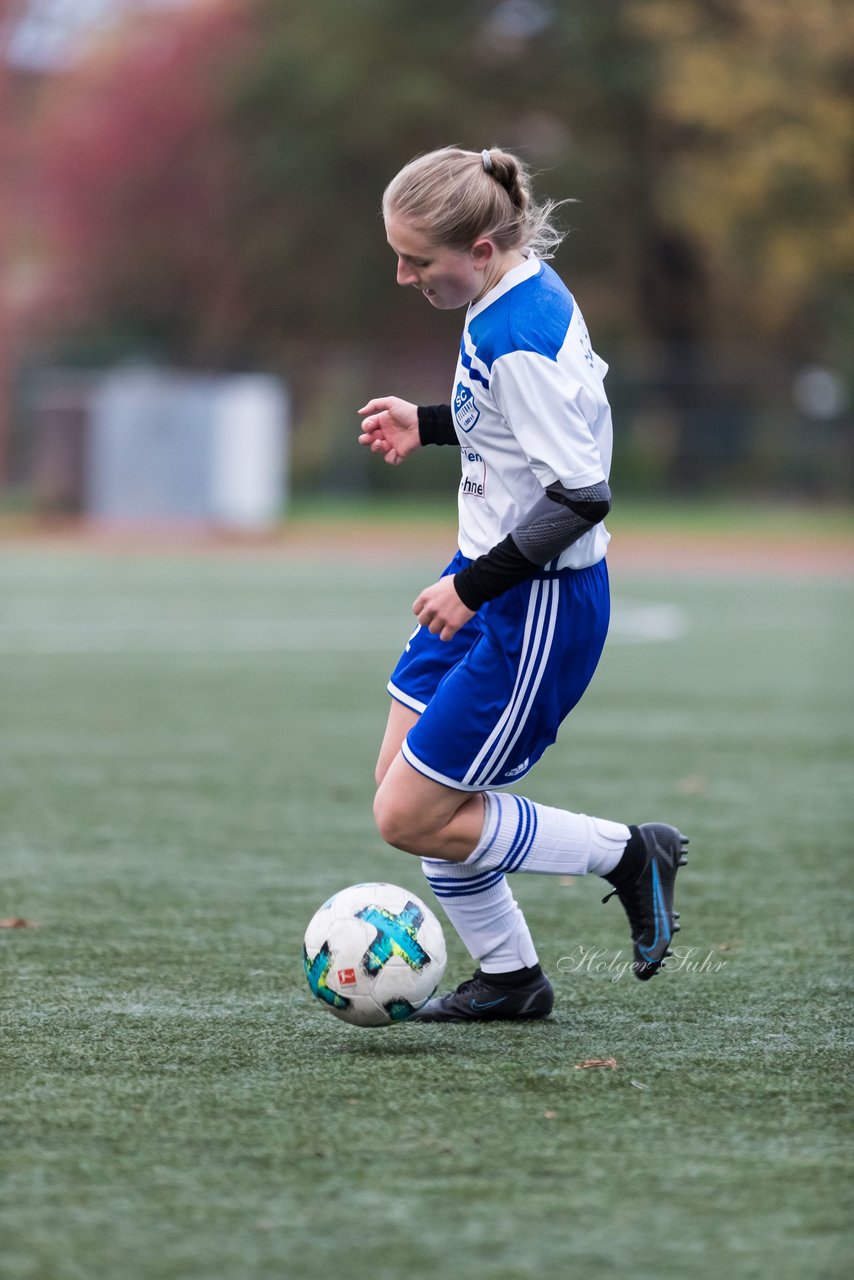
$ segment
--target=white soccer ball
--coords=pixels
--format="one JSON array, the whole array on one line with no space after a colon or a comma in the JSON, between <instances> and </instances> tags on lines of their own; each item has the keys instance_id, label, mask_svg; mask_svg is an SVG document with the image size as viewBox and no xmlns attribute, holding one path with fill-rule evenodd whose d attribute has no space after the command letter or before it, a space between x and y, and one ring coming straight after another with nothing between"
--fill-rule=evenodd
<instances>
[{"instance_id":1,"label":"white soccer ball","mask_svg":"<svg viewBox=\"0 0 854 1280\"><path fill-rule=\"evenodd\" d=\"M319 908L307 927L303 950L303 964L311 991L324 1008L343 1020L361 1026L381 1026L406 1020L435 993L446 968L446 947L442 928L436 916L417 896L402 887L385 883L364 883L342 889Z\"/></svg>"}]
</instances>

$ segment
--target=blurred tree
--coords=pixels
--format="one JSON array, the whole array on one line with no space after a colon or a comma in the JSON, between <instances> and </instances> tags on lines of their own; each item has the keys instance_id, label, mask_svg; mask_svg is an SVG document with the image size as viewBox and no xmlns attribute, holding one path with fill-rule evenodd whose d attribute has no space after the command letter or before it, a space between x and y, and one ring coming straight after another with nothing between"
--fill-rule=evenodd
<instances>
[{"instance_id":1,"label":"blurred tree","mask_svg":"<svg viewBox=\"0 0 854 1280\"><path fill-rule=\"evenodd\" d=\"M731 332L734 312L741 334L758 331L782 339L800 356L816 344L815 324L840 284L850 288L854 271L854 202L852 196L852 162L854 158L854 7L840 0L700 0L637 0L630 7L629 22L656 65L657 82L651 105L651 125L662 162L656 167L656 202L672 222L702 243L710 269L721 285L716 297L716 329Z\"/></svg>"},{"instance_id":2,"label":"blurred tree","mask_svg":"<svg viewBox=\"0 0 854 1280\"><path fill-rule=\"evenodd\" d=\"M389 177L413 154L447 143L513 146L545 173L537 185L551 196L581 199L565 216L574 231L557 258L604 343L631 334L649 337L661 358L654 372L677 429L676 473L683 482L697 481L700 459L732 410L726 399L756 371L708 368L709 344L777 343L791 362L849 357L852 238L852 10L833 0L603 0L595 5L562 6L547 0L433 0L198 0L148 22L125 23L76 67L46 83L35 148L43 244L51 245L50 289L42 295L43 329L57 335L121 332L183 361L276 367L316 388L318 367L328 370L326 397L340 369L372 353L391 367L395 354L455 339L459 317L435 315L427 327L417 302L398 293L379 215L380 194Z\"/></svg>"},{"instance_id":3,"label":"blurred tree","mask_svg":"<svg viewBox=\"0 0 854 1280\"><path fill-rule=\"evenodd\" d=\"M642 272L642 312L652 333L661 340L662 381L677 418L676 479L692 484L715 474L710 458L726 470L738 448L751 382L768 375L757 366L757 354L774 348L783 369L826 359L854 374L850 306L854 276L854 115L850 93L854 78L854 8L837 0L812 0L807 6L790 0L632 0L626 7L627 28L656 72L645 113L645 179L649 186L650 238Z\"/></svg>"},{"instance_id":4,"label":"blurred tree","mask_svg":"<svg viewBox=\"0 0 854 1280\"><path fill-rule=\"evenodd\" d=\"M244 182L217 98L251 43L250 25L243 4L222 3L189 7L158 19L122 22L75 67L51 79L37 124L35 203L47 232L54 268L41 311L58 320L62 332L109 325L180 355L226 353L238 328L243 302L235 272L236 204Z\"/></svg>"}]
</instances>

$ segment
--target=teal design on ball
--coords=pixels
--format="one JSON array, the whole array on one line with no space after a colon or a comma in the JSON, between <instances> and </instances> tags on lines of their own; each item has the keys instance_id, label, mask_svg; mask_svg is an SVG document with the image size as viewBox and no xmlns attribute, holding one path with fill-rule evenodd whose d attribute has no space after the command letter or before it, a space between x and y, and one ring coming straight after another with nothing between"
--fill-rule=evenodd
<instances>
[{"instance_id":1,"label":"teal design on ball","mask_svg":"<svg viewBox=\"0 0 854 1280\"><path fill-rule=\"evenodd\" d=\"M417 932L423 922L423 913L416 903L409 901L403 909L397 914L375 905L367 906L356 913L357 917L372 925L377 931L376 937L362 958L362 964L367 973L373 976L379 973L392 955L401 956L410 968L417 972L430 963L430 956L417 940Z\"/></svg>"},{"instance_id":2,"label":"teal design on ball","mask_svg":"<svg viewBox=\"0 0 854 1280\"><path fill-rule=\"evenodd\" d=\"M303 945L303 963L306 976L313 995L331 1006L338 1009L349 1008L350 1000L336 993L327 983L327 979L332 963L328 945L325 941L312 962L309 961L307 949Z\"/></svg>"}]
</instances>

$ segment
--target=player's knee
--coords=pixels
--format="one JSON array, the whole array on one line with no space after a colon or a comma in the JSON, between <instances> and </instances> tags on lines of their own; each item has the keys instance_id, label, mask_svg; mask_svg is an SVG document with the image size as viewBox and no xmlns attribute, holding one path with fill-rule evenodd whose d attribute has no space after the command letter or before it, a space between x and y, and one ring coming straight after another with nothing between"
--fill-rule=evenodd
<instances>
[{"instance_id":1,"label":"player's knee","mask_svg":"<svg viewBox=\"0 0 854 1280\"><path fill-rule=\"evenodd\" d=\"M412 854L420 854L423 845L424 835L416 816L406 803L391 790L380 787L375 796L373 810L377 828L384 841L393 847Z\"/></svg>"}]
</instances>

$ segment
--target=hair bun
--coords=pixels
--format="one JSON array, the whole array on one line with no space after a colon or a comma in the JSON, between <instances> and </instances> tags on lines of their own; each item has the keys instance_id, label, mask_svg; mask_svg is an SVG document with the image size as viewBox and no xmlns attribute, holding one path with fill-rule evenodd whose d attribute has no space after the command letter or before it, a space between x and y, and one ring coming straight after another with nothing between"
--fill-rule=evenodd
<instances>
[{"instance_id":1,"label":"hair bun","mask_svg":"<svg viewBox=\"0 0 854 1280\"><path fill-rule=\"evenodd\" d=\"M550 257L563 235L552 219L557 205L551 201L537 203L530 188L530 177L524 164L518 157L495 146L478 151L449 146L413 159L388 184L383 197L384 216L394 212L409 220L434 243L467 250L480 236L489 235L500 249L527 249L541 257Z\"/></svg>"}]
</instances>

